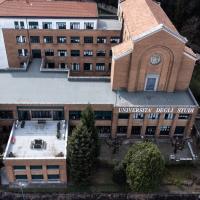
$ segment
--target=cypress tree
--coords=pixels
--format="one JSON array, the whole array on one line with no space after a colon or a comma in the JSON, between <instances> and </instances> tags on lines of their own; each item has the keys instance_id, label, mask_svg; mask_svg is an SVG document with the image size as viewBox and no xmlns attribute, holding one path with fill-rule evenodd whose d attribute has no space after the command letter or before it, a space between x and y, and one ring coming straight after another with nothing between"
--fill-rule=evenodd
<instances>
[{"instance_id":1,"label":"cypress tree","mask_svg":"<svg viewBox=\"0 0 200 200\"><path fill-rule=\"evenodd\" d=\"M72 179L75 183L82 185L82 184L86 184L88 183L92 168L93 164L93 150L92 148L93 144L93 140L91 136L91 132L89 132L86 126L84 126L81 122L81 124L77 126L75 130L73 131L72 135L69 139L68 146L68 162Z\"/></svg>"},{"instance_id":2,"label":"cypress tree","mask_svg":"<svg viewBox=\"0 0 200 200\"><path fill-rule=\"evenodd\" d=\"M83 125L87 127L89 133L90 131L91 133L91 137L94 143L93 144L93 148L94 154L93 152L94 157L94 161L99 155L100 149L100 144L99 142L97 130L95 126L95 115L92 109L91 105L88 105L85 110L81 113L81 121Z\"/></svg>"}]
</instances>

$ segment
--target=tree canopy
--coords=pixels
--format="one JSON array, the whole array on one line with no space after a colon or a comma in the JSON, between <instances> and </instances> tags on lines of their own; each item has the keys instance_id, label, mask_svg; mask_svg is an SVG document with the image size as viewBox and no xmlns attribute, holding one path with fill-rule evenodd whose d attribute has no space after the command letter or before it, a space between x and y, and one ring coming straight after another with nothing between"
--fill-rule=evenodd
<instances>
[{"instance_id":1,"label":"tree canopy","mask_svg":"<svg viewBox=\"0 0 200 200\"><path fill-rule=\"evenodd\" d=\"M147 192L152 191L157 188L162 178L165 164L160 151L159 150L157 146L150 142L140 142L142 143L135 144L130 148L125 157L124 161L126 165L126 170L127 182L132 190L138 192Z\"/></svg>"}]
</instances>

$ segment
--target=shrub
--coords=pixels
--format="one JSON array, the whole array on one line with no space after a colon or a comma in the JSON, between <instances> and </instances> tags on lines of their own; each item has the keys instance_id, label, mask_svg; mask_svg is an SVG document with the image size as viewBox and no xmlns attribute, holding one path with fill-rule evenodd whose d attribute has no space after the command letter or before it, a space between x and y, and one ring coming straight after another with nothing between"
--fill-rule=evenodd
<instances>
[{"instance_id":1,"label":"shrub","mask_svg":"<svg viewBox=\"0 0 200 200\"><path fill-rule=\"evenodd\" d=\"M113 175L112 177L113 181L120 185L122 185L126 183L126 170L125 165L121 162L117 164L116 164L113 170Z\"/></svg>"},{"instance_id":2,"label":"shrub","mask_svg":"<svg viewBox=\"0 0 200 200\"><path fill-rule=\"evenodd\" d=\"M150 142L140 142L142 143L135 144L130 148L125 158L126 168L127 183L128 183L131 189L137 192L149 192L156 189L159 185L163 176L165 164L164 165L164 160L162 157L161 153L156 145Z\"/></svg>"}]
</instances>

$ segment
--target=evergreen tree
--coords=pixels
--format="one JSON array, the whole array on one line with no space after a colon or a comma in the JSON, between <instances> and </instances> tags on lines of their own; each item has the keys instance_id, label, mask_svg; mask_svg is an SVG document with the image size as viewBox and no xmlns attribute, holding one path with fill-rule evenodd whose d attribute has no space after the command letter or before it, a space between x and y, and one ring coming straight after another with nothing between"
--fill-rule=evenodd
<instances>
[{"instance_id":1,"label":"evergreen tree","mask_svg":"<svg viewBox=\"0 0 200 200\"><path fill-rule=\"evenodd\" d=\"M71 176L73 181L78 184L86 184L88 183L92 168L93 164L93 151L92 147L94 142L91 136L92 134L88 130L86 126L84 126L81 122L81 124L77 126L75 130L73 131L72 135L69 139L68 146L68 159L70 171Z\"/></svg>"},{"instance_id":2,"label":"evergreen tree","mask_svg":"<svg viewBox=\"0 0 200 200\"><path fill-rule=\"evenodd\" d=\"M93 142L94 140L93 148L94 152L93 156L94 154L94 160L99 156L100 148L99 139L96 127L95 126L95 115L92 109L91 105L88 105L85 110L81 113L81 121L83 125L87 127L89 133L90 132L93 134L91 135Z\"/></svg>"}]
</instances>

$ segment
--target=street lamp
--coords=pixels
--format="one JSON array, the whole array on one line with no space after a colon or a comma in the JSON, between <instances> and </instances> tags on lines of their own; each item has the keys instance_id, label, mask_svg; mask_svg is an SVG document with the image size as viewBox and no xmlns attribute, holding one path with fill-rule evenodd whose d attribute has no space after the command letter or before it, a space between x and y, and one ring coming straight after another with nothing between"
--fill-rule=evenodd
<instances>
[{"instance_id":1,"label":"street lamp","mask_svg":"<svg viewBox=\"0 0 200 200\"><path fill-rule=\"evenodd\" d=\"M26 184L22 182L18 182L18 186L20 186L21 191L23 200L25 200L23 189L23 188Z\"/></svg>"}]
</instances>

